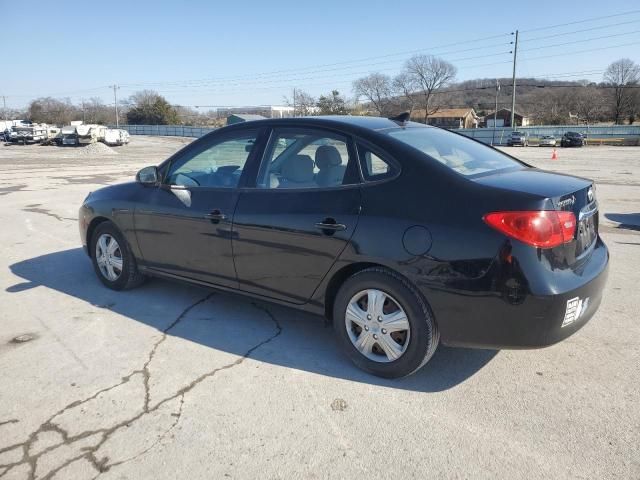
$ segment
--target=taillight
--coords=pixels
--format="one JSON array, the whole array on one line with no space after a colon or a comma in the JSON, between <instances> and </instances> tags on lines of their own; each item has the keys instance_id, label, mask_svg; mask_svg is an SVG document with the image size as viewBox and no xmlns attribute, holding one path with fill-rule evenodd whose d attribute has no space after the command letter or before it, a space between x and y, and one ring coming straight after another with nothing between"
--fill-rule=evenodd
<instances>
[{"instance_id":1,"label":"taillight","mask_svg":"<svg viewBox=\"0 0 640 480\"><path fill-rule=\"evenodd\" d=\"M488 225L509 236L532 246L543 248L552 248L572 240L576 229L576 219L573 212L563 211L506 211L486 214L483 219Z\"/></svg>"}]
</instances>

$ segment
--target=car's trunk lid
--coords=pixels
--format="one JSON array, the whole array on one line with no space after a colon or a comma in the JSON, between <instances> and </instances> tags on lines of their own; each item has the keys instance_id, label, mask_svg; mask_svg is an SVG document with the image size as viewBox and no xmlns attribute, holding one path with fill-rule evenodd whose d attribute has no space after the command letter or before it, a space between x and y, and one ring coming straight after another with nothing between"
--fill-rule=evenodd
<instances>
[{"instance_id":1,"label":"car's trunk lid","mask_svg":"<svg viewBox=\"0 0 640 480\"><path fill-rule=\"evenodd\" d=\"M473 180L480 184L504 190L529 194L542 200L546 200L554 209L574 212L577 224L575 234L571 241L553 250L563 258L568 265L572 265L584 255L596 241L598 232L598 207L592 180L530 168L520 170L500 173L478 177Z\"/></svg>"}]
</instances>

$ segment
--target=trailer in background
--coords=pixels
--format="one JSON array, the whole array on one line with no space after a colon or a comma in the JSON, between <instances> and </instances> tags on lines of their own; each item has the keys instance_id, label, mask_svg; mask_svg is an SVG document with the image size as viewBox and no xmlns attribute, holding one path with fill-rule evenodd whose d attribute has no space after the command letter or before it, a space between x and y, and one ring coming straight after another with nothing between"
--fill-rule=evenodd
<instances>
[{"instance_id":1,"label":"trailer in background","mask_svg":"<svg viewBox=\"0 0 640 480\"><path fill-rule=\"evenodd\" d=\"M29 144L42 142L48 138L48 126L45 124L21 124L19 125L14 125L11 130L9 140L10 142L24 145Z\"/></svg>"},{"instance_id":2,"label":"trailer in background","mask_svg":"<svg viewBox=\"0 0 640 480\"><path fill-rule=\"evenodd\" d=\"M78 142L79 145L95 143L100 141L104 141L106 129L108 129L105 126L93 124L82 124L76 126L76 130Z\"/></svg>"},{"instance_id":3,"label":"trailer in background","mask_svg":"<svg viewBox=\"0 0 640 480\"><path fill-rule=\"evenodd\" d=\"M107 129L105 132L104 143L108 145L117 146L128 144L130 140L130 135L126 130L120 129Z\"/></svg>"}]
</instances>

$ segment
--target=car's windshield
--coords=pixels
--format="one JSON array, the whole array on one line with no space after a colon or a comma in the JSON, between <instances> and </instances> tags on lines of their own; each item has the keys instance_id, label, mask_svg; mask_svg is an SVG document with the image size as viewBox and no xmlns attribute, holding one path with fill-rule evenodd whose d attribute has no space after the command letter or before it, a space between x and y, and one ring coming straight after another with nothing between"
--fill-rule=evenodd
<instances>
[{"instance_id":1,"label":"car's windshield","mask_svg":"<svg viewBox=\"0 0 640 480\"><path fill-rule=\"evenodd\" d=\"M460 174L468 176L514 168L524 168L524 164L498 151L466 138L437 128L402 128L387 130L387 134L419 150Z\"/></svg>"}]
</instances>

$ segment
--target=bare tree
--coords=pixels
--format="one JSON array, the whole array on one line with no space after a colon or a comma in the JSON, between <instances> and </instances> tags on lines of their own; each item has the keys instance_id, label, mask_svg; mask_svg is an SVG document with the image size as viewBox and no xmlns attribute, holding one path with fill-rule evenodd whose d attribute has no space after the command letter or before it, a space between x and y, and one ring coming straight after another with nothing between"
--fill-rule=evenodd
<instances>
[{"instance_id":1,"label":"bare tree","mask_svg":"<svg viewBox=\"0 0 640 480\"><path fill-rule=\"evenodd\" d=\"M640 88L634 88L631 97L630 101L630 105L627 114L629 123L631 126L640 115Z\"/></svg>"},{"instance_id":2,"label":"bare tree","mask_svg":"<svg viewBox=\"0 0 640 480\"><path fill-rule=\"evenodd\" d=\"M584 121L588 124L596 121L602 117L604 113L604 107L603 100L599 91L589 87L588 84L584 86L575 88L568 92L571 96L570 116L572 111L574 111L580 121Z\"/></svg>"},{"instance_id":3,"label":"bare tree","mask_svg":"<svg viewBox=\"0 0 640 480\"><path fill-rule=\"evenodd\" d=\"M113 120L113 107L105 105L101 98L97 97L93 97L86 101L82 100L81 105L83 116L83 120L85 123L110 124Z\"/></svg>"},{"instance_id":4,"label":"bare tree","mask_svg":"<svg viewBox=\"0 0 640 480\"><path fill-rule=\"evenodd\" d=\"M33 100L29 105L27 112L27 116L34 122L38 123L57 124L62 125L67 124L72 120L81 118L78 108L74 106L68 98L62 100L49 97L44 97Z\"/></svg>"},{"instance_id":5,"label":"bare tree","mask_svg":"<svg viewBox=\"0 0 640 480\"><path fill-rule=\"evenodd\" d=\"M626 114L630 113L633 108L633 102L635 95L634 87L637 88L640 77L640 66L628 58L624 58L611 63L604 74L604 81L613 87L612 110L614 118L615 124L620 124Z\"/></svg>"},{"instance_id":6,"label":"bare tree","mask_svg":"<svg viewBox=\"0 0 640 480\"><path fill-rule=\"evenodd\" d=\"M404 110L408 110L410 114L411 114L416 104L416 98L415 93L418 89L418 85L413 76L405 72L403 72L394 77L393 82L393 88L395 93L400 99L401 106Z\"/></svg>"},{"instance_id":7,"label":"bare tree","mask_svg":"<svg viewBox=\"0 0 640 480\"><path fill-rule=\"evenodd\" d=\"M386 116L389 112L393 91L391 78L387 75L379 73L372 73L367 76L358 79L353 82L353 90L357 100L364 96L377 112L381 116Z\"/></svg>"},{"instance_id":8,"label":"bare tree","mask_svg":"<svg viewBox=\"0 0 640 480\"><path fill-rule=\"evenodd\" d=\"M439 107L434 100L434 95L453 81L457 72L456 67L450 63L442 59L428 55L420 54L412 57L406 62L405 68L405 72L412 77L417 84L421 92L422 98L422 103L421 107L425 109L425 115L424 119L426 123L430 115L438 111Z\"/></svg>"},{"instance_id":9,"label":"bare tree","mask_svg":"<svg viewBox=\"0 0 640 480\"><path fill-rule=\"evenodd\" d=\"M285 96L284 101L287 106L294 106L294 116L310 116L315 114L317 110L316 104L317 100L311 95L306 92L299 89L294 89L292 100Z\"/></svg>"}]
</instances>

